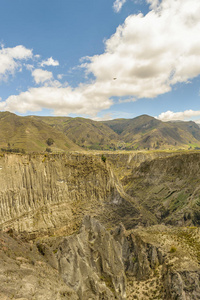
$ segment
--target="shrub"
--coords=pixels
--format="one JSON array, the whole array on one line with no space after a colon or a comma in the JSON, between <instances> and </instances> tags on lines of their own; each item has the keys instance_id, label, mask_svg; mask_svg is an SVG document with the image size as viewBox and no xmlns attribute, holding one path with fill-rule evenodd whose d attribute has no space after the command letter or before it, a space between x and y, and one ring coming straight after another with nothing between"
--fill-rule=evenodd
<instances>
[{"instance_id":1,"label":"shrub","mask_svg":"<svg viewBox=\"0 0 200 300\"><path fill-rule=\"evenodd\" d=\"M104 163L106 162L106 157L102 154L101 158Z\"/></svg>"},{"instance_id":2,"label":"shrub","mask_svg":"<svg viewBox=\"0 0 200 300\"><path fill-rule=\"evenodd\" d=\"M50 146L54 143L54 140L52 138L48 138L46 141L47 145Z\"/></svg>"},{"instance_id":3,"label":"shrub","mask_svg":"<svg viewBox=\"0 0 200 300\"><path fill-rule=\"evenodd\" d=\"M51 152L51 148L46 148L46 150L45 151L49 153Z\"/></svg>"},{"instance_id":4,"label":"shrub","mask_svg":"<svg viewBox=\"0 0 200 300\"><path fill-rule=\"evenodd\" d=\"M175 246L171 246L170 253L173 253L177 251L176 247Z\"/></svg>"}]
</instances>

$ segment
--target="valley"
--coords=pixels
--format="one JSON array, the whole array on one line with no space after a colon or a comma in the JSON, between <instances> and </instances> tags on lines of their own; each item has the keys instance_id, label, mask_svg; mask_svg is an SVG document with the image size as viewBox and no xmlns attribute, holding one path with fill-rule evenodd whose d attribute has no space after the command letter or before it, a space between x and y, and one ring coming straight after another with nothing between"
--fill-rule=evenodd
<instances>
[{"instance_id":1,"label":"valley","mask_svg":"<svg viewBox=\"0 0 200 300\"><path fill-rule=\"evenodd\" d=\"M199 280L200 276L199 229L200 222L199 185L200 153L196 151L70 151L63 153L1 153L0 158L1 179L0 184L0 209L1 247L0 258L2 266L0 272L2 280L0 288L1 299L161 299L198 299L200 292ZM13 280L20 283L20 288L11 284ZM50 284L47 289L46 279ZM48 290L45 296L44 289Z\"/></svg>"}]
</instances>

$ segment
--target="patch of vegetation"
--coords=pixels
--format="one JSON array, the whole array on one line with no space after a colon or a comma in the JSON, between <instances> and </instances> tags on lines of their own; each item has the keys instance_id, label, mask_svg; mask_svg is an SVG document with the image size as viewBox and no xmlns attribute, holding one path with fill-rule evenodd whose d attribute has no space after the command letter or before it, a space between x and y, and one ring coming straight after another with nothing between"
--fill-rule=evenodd
<instances>
[{"instance_id":1,"label":"patch of vegetation","mask_svg":"<svg viewBox=\"0 0 200 300\"><path fill-rule=\"evenodd\" d=\"M173 245L172 245L169 252L171 253L175 253L177 250L177 248Z\"/></svg>"},{"instance_id":2,"label":"patch of vegetation","mask_svg":"<svg viewBox=\"0 0 200 300\"><path fill-rule=\"evenodd\" d=\"M45 151L49 153L52 152L51 148L48 147L48 149L47 147Z\"/></svg>"},{"instance_id":3,"label":"patch of vegetation","mask_svg":"<svg viewBox=\"0 0 200 300\"><path fill-rule=\"evenodd\" d=\"M53 145L54 141L52 138L48 138L46 141L46 144L49 146Z\"/></svg>"},{"instance_id":4,"label":"patch of vegetation","mask_svg":"<svg viewBox=\"0 0 200 300\"><path fill-rule=\"evenodd\" d=\"M192 248L195 253L195 257L196 256L199 263L200 263L200 244L198 240L193 236L194 230L197 228L195 227L191 227L186 230L182 231L178 233L178 237L184 240L185 244Z\"/></svg>"},{"instance_id":5,"label":"patch of vegetation","mask_svg":"<svg viewBox=\"0 0 200 300\"><path fill-rule=\"evenodd\" d=\"M112 280L110 276L106 274L102 274L100 277L100 280L104 281L107 287L114 293L115 293L114 285L113 284Z\"/></svg>"},{"instance_id":6,"label":"patch of vegetation","mask_svg":"<svg viewBox=\"0 0 200 300\"><path fill-rule=\"evenodd\" d=\"M200 211L199 210L195 210L197 211L194 211L194 223L198 225L200 225Z\"/></svg>"},{"instance_id":7,"label":"patch of vegetation","mask_svg":"<svg viewBox=\"0 0 200 300\"><path fill-rule=\"evenodd\" d=\"M138 260L137 259L134 255L132 258L132 262L134 263Z\"/></svg>"},{"instance_id":8,"label":"patch of vegetation","mask_svg":"<svg viewBox=\"0 0 200 300\"><path fill-rule=\"evenodd\" d=\"M101 158L104 163L106 162L106 156L105 158L104 154L102 154Z\"/></svg>"},{"instance_id":9,"label":"patch of vegetation","mask_svg":"<svg viewBox=\"0 0 200 300\"><path fill-rule=\"evenodd\" d=\"M2 153L3 152L10 153L20 153L25 154L25 150L24 149L14 148L1 148Z\"/></svg>"},{"instance_id":10,"label":"patch of vegetation","mask_svg":"<svg viewBox=\"0 0 200 300\"><path fill-rule=\"evenodd\" d=\"M182 192L178 194L177 198L173 199L170 204L170 209L172 212L183 207L187 198L188 198L188 195L183 192Z\"/></svg>"}]
</instances>

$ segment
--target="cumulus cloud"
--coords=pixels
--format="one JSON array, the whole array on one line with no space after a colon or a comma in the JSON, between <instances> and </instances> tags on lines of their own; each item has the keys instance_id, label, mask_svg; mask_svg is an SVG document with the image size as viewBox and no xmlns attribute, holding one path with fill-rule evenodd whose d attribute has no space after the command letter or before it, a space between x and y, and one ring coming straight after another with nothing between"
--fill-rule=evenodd
<instances>
[{"instance_id":1,"label":"cumulus cloud","mask_svg":"<svg viewBox=\"0 0 200 300\"><path fill-rule=\"evenodd\" d=\"M97 117L91 118L95 121L105 121L112 120L113 119L112 114L108 113L106 114L105 114L101 117Z\"/></svg>"},{"instance_id":2,"label":"cumulus cloud","mask_svg":"<svg viewBox=\"0 0 200 300\"><path fill-rule=\"evenodd\" d=\"M113 104L112 97L118 97L125 101L132 99L132 101L142 98L152 98L170 91L174 85L180 82L188 82L193 78L200 74L200 39L198 38L200 30L200 0L164 0L160 1L152 0L147 0L152 9L146 15L140 14L128 16L124 23L118 27L116 31L105 43L105 50L103 54L85 58L82 67L86 69L86 74L92 74L95 78L94 82L87 84L81 84L76 88L62 86L59 82L53 86L48 86L31 89L16 96L10 96L4 104L7 109L15 110L20 112L33 109L52 108L56 114L66 114L71 113L93 115L103 109L109 108ZM51 57L47 60L42 62L40 66L49 65L56 65L60 64Z\"/></svg>"},{"instance_id":3,"label":"cumulus cloud","mask_svg":"<svg viewBox=\"0 0 200 300\"><path fill-rule=\"evenodd\" d=\"M39 111L44 108L52 109L55 115L67 115L73 112L73 113L86 115L95 116L97 112L108 108L112 105L112 101L105 96L101 91L97 92L97 91L93 85L81 85L77 88L73 90L70 86L66 87L57 86L53 84L52 86L45 86L37 88L30 88L28 91L20 93L19 95L13 95L8 98L6 102L0 103L0 109L5 110L22 113L26 113L28 111Z\"/></svg>"},{"instance_id":4,"label":"cumulus cloud","mask_svg":"<svg viewBox=\"0 0 200 300\"><path fill-rule=\"evenodd\" d=\"M158 119L162 121L166 121L183 120L189 120L193 117L200 116L200 111L187 110L182 112L177 112L167 111L160 114L157 118Z\"/></svg>"},{"instance_id":5,"label":"cumulus cloud","mask_svg":"<svg viewBox=\"0 0 200 300\"><path fill-rule=\"evenodd\" d=\"M42 67L46 65L47 66L59 66L59 62L56 60L55 60L51 57L46 60L42 61L40 65L42 66Z\"/></svg>"},{"instance_id":6,"label":"cumulus cloud","mask_svg":"<svg viewBox=\"0 0 200 300\"><path fill-rule=\"evenodd\" d=\"M146 0L146 2L150 4L150 8L155 9L157 9L160 3L160 1L158 0Z\"/></svg>"},{"instance_id":7,"label":"cumulus cloud","mask_svg":"<svg viewBox=\"0 0 200 300\"><path fill-rule=\"evenodd\" d=\"M198 39L200 28L200 2L197 0L179 0L175 1L169 0L163 0L160 4L158 1L150 0L148 2L158 9L152 9L149 13L144 16L143 14L131 15L125 20L124 24L119 26L114 34L105 42L105 51L103 54L90 57L88 63L83 65L87 67L87 72L93 73L96 78L97 82L104 82L108 84L109 88L108 94L119 96L131 95L137 98L151 98L167 92L171 90L172 86L179 82L187 82L200 74L200 39ZM110 83L113 77L117 77L117 85L115 91L113 91L113 84Z\"/></svg>"},{"instance_id":8,"label":"cumulus cloud","mask_svg":"<svg viewBox=\"0 0 200 300\"><path fill-rule=\"evenodd\" d=\"M42 69L36 69L32 72L32 76L33 76L35 81L37 84L44 83L44 82L52 79L53 77L53 76L52 72L47 71Z\"/></svg>"},{"instance_id":9,"label":"cumulus cloud","mask_svg":"<svg viewBox=\"0 0 200 300\"><path fill-rule=\"evenodd\" d=\"M64 74L58 74L57 77L60 81L61 79L62 81Z\"/></svg>"},{"instance_id":10,"label":"cumulus cloud","mask_svg":"<svg viewBox=\"0 0 200 300\"><path fill-rule=\"evenodd\" d=\"M32 57L32 50L28 49L21 45L11 48L4 48L2 44L2 47L0 51L0 80L6 80L9 74L15 75L14 74L16 71L21 69L21 61L26 60Z\"/></svg>"},{"instance_id":11,"label":"cumulus cloud","mask_svg":"<svg viewBox=\"0 0 200 300\"><path fill-rule=\"evenodd\" d=\"M113 3L113 7L114 11L118 13L119 12L126 1L127 0L115 0L114 5Z\"/></svg>"}]
</instances>

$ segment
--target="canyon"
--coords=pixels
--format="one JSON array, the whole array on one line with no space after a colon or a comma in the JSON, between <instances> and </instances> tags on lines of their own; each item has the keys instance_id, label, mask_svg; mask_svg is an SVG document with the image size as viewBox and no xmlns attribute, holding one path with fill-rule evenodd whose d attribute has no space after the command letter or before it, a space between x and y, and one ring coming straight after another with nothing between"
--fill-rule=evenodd
<instances>
[{"instance_id":1,"label":"canyon","mask_svg":"<svg viewBox=\"0 0 200 300\"><path fill-rule=\"evenodd\" d=\"M1 235L0 240L1 280L0 293L1 299L198 299L200 295L200 251L200 236L199 232L200 218L199 181L200 153L196 151L118 151L114 152L78 151L53 154L42 153L16 154L0 153L0 160L0 223Z\"/></svg>"}]
</instances>

